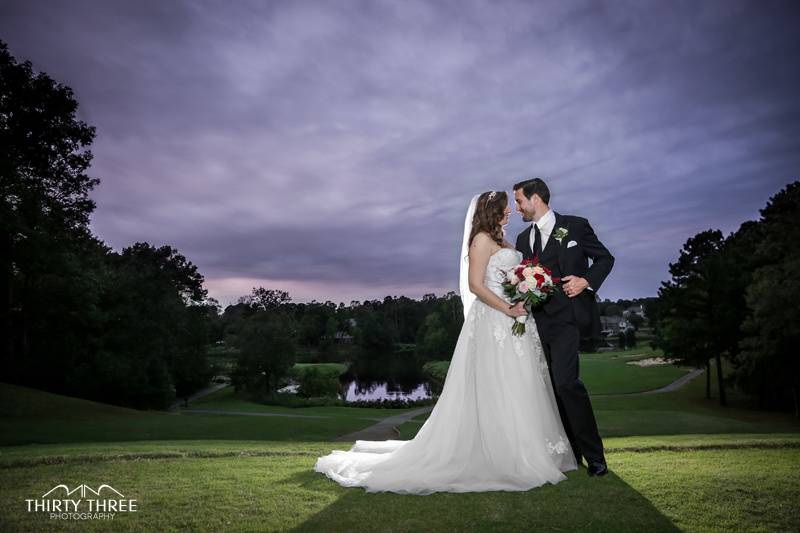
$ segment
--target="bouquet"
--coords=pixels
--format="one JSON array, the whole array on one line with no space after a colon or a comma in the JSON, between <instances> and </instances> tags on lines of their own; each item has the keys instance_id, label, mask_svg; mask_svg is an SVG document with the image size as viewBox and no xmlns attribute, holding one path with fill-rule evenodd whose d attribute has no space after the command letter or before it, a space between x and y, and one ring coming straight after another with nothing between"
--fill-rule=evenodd
<instances>
[{"instance_id":1,"label":"bouquet","mask_svg":"<svg viewBox=\"0 0 800 533\"><path fill-rule=\"evenodd\" d=\"M539 307L549 300L557 289L560 278L552 276L551 270L539 263L537 258L522 261L522 263L508 270L505 275L505 280L502 284L505 293L514 304L521 301L525 301L525 307L529 313L535 308ZM512 329L512 334L519 336L525 333L527 316L516 317Z\"/></svg>"}]
</instances>

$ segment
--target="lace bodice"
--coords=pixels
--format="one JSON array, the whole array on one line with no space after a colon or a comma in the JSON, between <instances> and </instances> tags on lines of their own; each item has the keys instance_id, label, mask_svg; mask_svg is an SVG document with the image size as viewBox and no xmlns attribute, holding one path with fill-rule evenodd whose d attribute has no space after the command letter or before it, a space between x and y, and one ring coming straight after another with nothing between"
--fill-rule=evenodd
<instances>
[{"instance_id":1,"label":"lace bodice","mask_svg":"<svg viewBox=\"0 0 800 533\"><path fill-rule=\"evenodd\" d=\"M503 291L502 285L507 271L521 262L523 257L522 253L513 249L503 247L492 255L488 262L484 281L485 285L494 293L507 301L508 300Z\"/></svg>"}]
</instances>

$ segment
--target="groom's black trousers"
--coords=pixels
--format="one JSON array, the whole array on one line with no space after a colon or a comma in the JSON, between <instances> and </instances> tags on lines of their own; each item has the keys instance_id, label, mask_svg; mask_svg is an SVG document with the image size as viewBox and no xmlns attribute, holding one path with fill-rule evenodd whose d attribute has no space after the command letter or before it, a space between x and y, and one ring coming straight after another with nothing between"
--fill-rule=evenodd
<instances>
[{"instance_id":1,"label":"groom's black trousers","mask_svg":"<svg viewBox=\"0 0 800 533\"><path fill-rule=\"evenodd\" d=\"M595 418L587 390L579 378L579 349L580 335L578 325L573 321L566 321L542 312L535 312L534 315L547 361L563 425L575 453L583 456L590 462L605 462L602 440L599 435Z\"/></svg>"}]
</instances>

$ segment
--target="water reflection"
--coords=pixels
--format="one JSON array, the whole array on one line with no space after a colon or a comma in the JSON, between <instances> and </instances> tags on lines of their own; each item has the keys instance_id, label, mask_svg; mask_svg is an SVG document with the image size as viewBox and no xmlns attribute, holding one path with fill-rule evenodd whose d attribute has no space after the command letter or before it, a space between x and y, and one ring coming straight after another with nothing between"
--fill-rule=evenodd
<instances>
[{"instance_id":1,"label":"water reflection","mask_svg":"<svg viewBox=\"0 0 800 533\"><path fill-rule=\"evenodd\" d=\"M422 370L423 361L412 356L393 356L363 358L356 360L340 378L344 400L348 402L364 400L419 400L432 398L441 394L441 384L429 381Z\"/></svg>"},{"instance_id":2,"label":"water reflection","mask_svg":"<svg viewBox=\"0 0 800 533\"><path fill-rule=\"evenodd\" d=\"M386 382L362 382L354 380L343 383L344 397L345 401L376 400L380 400L384 399L391 400L395 399L400 400L416 400L427 399L433 397L433 391L431 385L426 382L418 383L412 386L400 386L399 384Z\"/></svg>"}]
</instances>

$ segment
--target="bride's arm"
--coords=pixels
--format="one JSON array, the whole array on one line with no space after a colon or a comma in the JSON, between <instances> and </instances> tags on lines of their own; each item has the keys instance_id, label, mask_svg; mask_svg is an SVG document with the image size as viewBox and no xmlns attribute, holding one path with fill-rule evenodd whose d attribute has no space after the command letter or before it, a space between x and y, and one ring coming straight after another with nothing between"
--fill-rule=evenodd
<instances>
[{"instance_id":1,"label":"bride's arm","mask_svg":"<svg viewBox=\"0 0 800 533\"><path fill-rule=\"evenodd\" d=\"M495 244L488 235L481 233L476 235L469 249L469 270L468 274L469 288L481 301L493 308L511 317L522 316L527 314L521 303L513 306L495 294L485 286L484 281L487 266Z\"/></svg>"}]
</instances>

